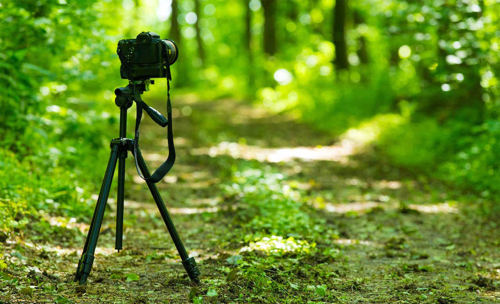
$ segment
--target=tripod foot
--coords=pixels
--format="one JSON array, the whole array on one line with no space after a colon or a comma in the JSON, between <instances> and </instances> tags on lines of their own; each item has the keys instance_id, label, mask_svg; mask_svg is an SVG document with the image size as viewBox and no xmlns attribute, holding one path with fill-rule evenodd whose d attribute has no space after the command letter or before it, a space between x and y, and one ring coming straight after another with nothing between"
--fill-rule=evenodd
<instances>
[{"instance_id":1,"label":"tripod foot","mask_svg":"<svg viewBox=\"0 0 500 304\"><path fill-rule=\"evenodd\" d=\"M77 270L74 281L79 281L79 284L84 284L86 281L90 273L94 259L94 256L83 254L79 262Z\"/></svg>"},{"instance_id":2,"label":"tripod foot","mask_svg":"<svg viewBox=\"0 0 500 304\"><path fill-rule=\"evenodd\" d=\"M188 274L188 275L193 282L198 283L200 282L199 277L200 273L196 264L195 258L191 257L181 262L183 265Z\"/></svg>"}]
</instances>

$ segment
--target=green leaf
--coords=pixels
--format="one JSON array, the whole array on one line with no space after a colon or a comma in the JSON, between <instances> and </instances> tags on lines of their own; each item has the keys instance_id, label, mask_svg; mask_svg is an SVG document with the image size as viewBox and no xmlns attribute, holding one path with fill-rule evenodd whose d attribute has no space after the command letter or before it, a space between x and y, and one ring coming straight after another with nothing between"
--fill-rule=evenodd
<instances>
[{"instance_id":1,"label":"green leaf","mask_svg":"<svg viewBox=\"0 0 500 304\"><path fill-rule=\"evenodd\" d=\"M325 296L326 294L326 289L327 291L326 285L318 285L315 290L316 294L320 296Z\"/></svg>"},{"instance_id":2,"label":"green leaf","mask_svg":"<svg viewBox=\"0 0 500 304\"><path fill-rule=\"evenodd\" d=\"M140 279L139 275L138 275L134 273L130 273L126 275L126 280L127 282L136 281Z\"/></svg>"},{"instance_id":3,"label":"green leaf","mask_svg":"<svg viewBox=\"0 0 500 304\"><path fill-rule=\"evenodd\" d=\"M227 262L232 265L236 265L240 264L243 258L241 255L233 255L235 256L231 256L225 260L227 261Z\"/></svg>"},{"instance_id":4,"label":"green leaf","mask_svg":"<svg viewBox=\"0 0 500 304\"><path fill-rule=\"evenodd\" d=\"M68 304L73 303L72 301L62 296L58 296L55 301L55 303L60 304Z\"/></svg>"},{"instance_id":5,"label":"green leaf","mask_svg":"<svg viewBox=\"0 0 500 304\"><path fill-rule=\"evenodd\" d=\"M218 295L217 291L213 288L210 288L207 292L207 296L212 297L214 297Z\"/></svg>"}]
</instances>

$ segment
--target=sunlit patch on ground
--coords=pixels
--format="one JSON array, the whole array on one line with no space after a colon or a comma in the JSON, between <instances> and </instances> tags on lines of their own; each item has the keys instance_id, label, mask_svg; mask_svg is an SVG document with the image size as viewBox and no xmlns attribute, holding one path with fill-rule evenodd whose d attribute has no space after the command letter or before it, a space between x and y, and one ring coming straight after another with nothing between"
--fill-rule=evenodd
<instances>
[{"instance_id":1,"label":"sunlit patch on ground","mask_svg":"<svg viewBox=\"0 0 500 304\"><path fill-rule=\"evenodd\" d=\"M60 227L71 229L76 228L82 232L87 231L89 225L85 223L81 223L77 222L76 218L71 218L55 216L51 216L43 213L41 213L44 218L51 226Z\"/></svg>"},{"instance_id":2,"label":"sunlit patch on ground","mask_svg":"<svg viewBox=\"0 0 500 304\"><path fill-rule=\"evenodd\" d=\"M217 183L218 179L212 179L208 180L204 180L194 181L189 183L185 183L180 185L176 185L180 188L199 189L205 189L211 187L216 183Z\"/></svg>"},{"instance_id":3,"label":"sunlit patch on ground","mask_svg":"<svg viewBox=\"0 0 500 304\"><path fill-rule=\"evenodd\" d=\"M156 205L153 202L151 198L151 202L145 203L146 202L141 202L130 200L126 200L124 201L124 205L125 209L142 210L152 212L152 211L156 211L157 209ZM114 203L114 199L113 201L110 201L110 203Z\"/></svg>"},{"instance_id":4,"label":"sunlit patch on ground","mask_svg":"<svg viewBox=\"0 0 500 304\"><path fill-rule=\"evenodd\" d=\"M371 121L365 122L356 128L351 128L339 137L339 141L333 145L325 146L279 147L281 148L268 148L225 141L221 142L216 146L194 149L193 153L196 155L207 155L214 157L221 155L230 156L237 159L255 160L273 163L286 162L294 160L311 161L334 161L343 164L349 162L349 157L355 154L374 141L387 129L402 122L400 116L387 114L378 116ZM156 159L156 155L152 154L149 159Z\"/></svg>"},{"instance_id":5,"label":"sunlit patch on ground","mask_svg":"<svg viewBox=\"0 0 500 304\"><path fill-rule=\"evenodd\" d=\"M184 137L178 136L176 136L175 139L175 147L177 148L181 148L187 146L189 146L190 142L190 140ZM160 146L166 147L166 148L168 147L168 143L167 139L161 139L159 142Z\"/></svg>"},{"instance_id":6,"label":"sunlit patch on ground","mask_svg":"<svg viewBox=\"0 0 500 304\"><path fill-rule=\"evenodd\" d=\"M342 245L354 245L373 246L379 246L377 243L370 241L354 239L336 239L338 240L334 240L334 243Z\"/></svg>"},{"instance_id":7,"label":"sunlit patch on ground","mask_svg":"<svg viewBox=\"0 0 500 304\"><path fill-rule=\"evenodd\" d=\"M328 161L334 161L344 163L348 162L348 157L354 153L354 146L350 143L346 141L337 145L329 146L307 147L268 148L240 144L235 142L222 142L215 146L208 148L200 148L193 151L194 155L207 155L214 157L221 155L231 156L238 159L255 160L274 163L296 160L309 161L317 161L321 160Z\"/></svg>"},{"instance_id":8,"label":"sunlit patch on ground","mask_svg":"<svg viewBox=\"0 0 500 304\"><path fill-rule=\"evenodd\" d=\"M350 203L334 204L330 203L316 204L316 206L321 207L319 208L328 212L337 213L342 213L340 214L351 212L365 212L371 210L371 209L380 205L380 203L374 202L354 202Z\"/></svg>"},{"instance_id":9,"label":"sunlit patch on ground","mask_svg":"<svg viewBox=\"0 0 500 304\"><path fill-rule=\"evenodd\" d=\"M190 205L203 206L214 206L218 205L221 201L221 199L220 197L208 198L201 198L195 197L197 198L190 198L185 202Z\"/></svg>"},{"instance_id":10,"label":"sunlit patch on ground","mask_svg":"<svg viewBox=\"0 0 500 304\"><path fill-rule=\"evenodd\" d=\"M74 248L69 248L58 246L57 246L44 245L40 246L43 250L47 252L51 252L55 253L59 256L62 256L74 254L80 254L82 249Z\"/></svg>"},{"instance_id":11,"label":"sunlit patch on ground","mask_svg":"<svg viewBox=\"0 0 500 304\"><path fill-rule=\"evenodd\" d=\"M211 213L215 213L219 211L221 209L218 207L194 208L192 206L191 208L187 207L183 208L175 208L171 207L170 209L169 207L169 212L173 214L192 214Z\"/></svg>"},{"instance_id":12,"label":"sunlit patch on ground","mask_svg":"<svg viewBox=\"0 0 500 304\"><path fill-rule=\"evenodd\" d=\"M399 189L403 186L402 185L400 181L392 181L386 180L382 180L378 182L373 186L377 188L388 189L394 190Z\"/></svg>"},{"instance_id":13,"label":"sunlit patch on ground","mask_svg":"<svg viewBox=\"0 0 500 304\"><path fill-rule=\"evenodd\" d=\"M164 162L167 156L164 154L159 153L155 153L149 152L150 153L142 152L143 156L146 161L157 162Z\"/></svg>"},{"instance_id":14,"label":"sunlit patch on ground","mask_svg":"<svg viewBox=\"0 0 500 304\"><path fill-rule=\"evenodd\" d=\"M394 203L386 203L391 199L386 196L381 196L381 202L369 201L362 201L346 203L329 203L321 199L317 199L311 202L312 206L327 212L342 214L351 213L361 214L364 213L369 212L375 208L382 208L387 211L395 210L401 208L401 205ZM459 209L451 203L442 203L440 204L413 204L405 205L405 208L411 209L423 213L458 213Z\"/></svg>"},{"instance_id":15,"label":"sunlit patch on ground","mask_svg":"<svg viewBox=\"0 0 500 304\"><path fill-rule=\"evenodd\" d=\"M449 203L440 203L442 204L422 205L412 204L408 205L408 208L424 213L458 213L458 207L454 206Z\"/></svg>"},{"instance_id":16,"label":"sunlit patch on ground","mask_svg":"<svg viewBox=\"0 0 500 304\"><path fill-rule=\"evenodd\" d=\"M315 247L315 243L310 243L304 240L296 240L292 237L286 238L286 239L280 236L271 236L269 237L264 237L258 241L252 242L247 246L242 248L239 252L256 251L263 252L269 254L299 253L308 253Z\"/></svg>"}]
</instances>

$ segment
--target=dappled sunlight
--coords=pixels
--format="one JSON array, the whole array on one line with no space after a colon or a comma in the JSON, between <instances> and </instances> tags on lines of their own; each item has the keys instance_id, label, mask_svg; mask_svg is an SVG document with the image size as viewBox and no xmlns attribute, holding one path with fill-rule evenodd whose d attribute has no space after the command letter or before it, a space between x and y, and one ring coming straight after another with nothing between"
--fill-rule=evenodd
<instances>
[{"instance_id":1,"label":"dappled sunlight","mask_svg":"<svg viewBox=\"0 0 500 304\"><path fill-rule=\"evenodd\" d=\"M97 255L100 255L109 256L114 254L118 252L117 251L114 247L115 246L110 247L106 247L98 246L95 251L96 256Z\"/></svg>"},{"instance_id":2,"label":"dappled sunlight","mask_svg":"<svg viewBox=\"0 0 500 304\"><path fill-rule=\"evenodd\" d=\"M191 141L185 137L177 136L175 138L175 147L178 148L188 147L189 148L191 144ZM159 145L164 147L167 148L168 146L168 140L165 138L159 140Z\"/></svg>"},{"instance_id":3,"label":"dappled sunlight","mask_svg":"<svg viewBox=\"0 0 500 304\"><path fill-rule=\"evenodd\" d=\"M186 203L190 205L205 206L215 206L220 204L222 200L222 198L221 197L205 198L201 198L197 197L195 198L190 198L186 200Z\"/></svg>"},{"instance_id":4,"label":"dappled sunlight","mask_svg":"<svg viewBox=\"0 0 500 304\"><path fill-rule=\"evenodd\" d=\"M192 214L211 213L215 213L219 211L221 209L218 207L208 207L202 208L188 207L178 208L172 207L168 209L171 214Z\"/></svg>"},{"instance_id":5,"label":"dappled sunlight","mask_svg":"<svg viewBox=\"0 0 500 304\"><path fill-rule=\"evenodd\" d=\"M304 240L297 240L292 237L286 238L286 239L280 236L271 236L269 237L263 237L258 241L252 242L247 246L240 249L240 253L242 252L255 251L263 252L267 254L274 254L297 253L308 253L317 245L314 243L310 243Z\"/></svg>"},{"instance_id":6,"label":"dappled sunlight","mask_svg":"<svg viewBox=\"0 0 500 304\"><path fill-rule=\"evenodd\" d=\"M177 184L176 186L180 188L187 188L195 190L207 189L211 187L213 187L213 185L217 183L218 179L211 179L209 180L205 180L195 181L187 183Z\"/></svg>"},{"instance_id":7,"label":"dappled sunlight","mask_svg":"<svg viewBox=\"0 0 500 304\"><path fill-rule=\"evenodd\" d=\"M500 199L498 159L500 148L499 47L500 0L422 1L368 1L324 0L304 1L248 0L244 1L180 0L0 1L0 55L2 99L0 145L0 303L400 303L493 303L500 298L499 232L497 218ZM174 140L177 158L171 170L154 183L140 177L156 172L171 154ZM131 146L140 136L141 153L149 174L141 174ZM116 167L109 173L110 142Z\"/></svg>"},{"instance_id":8,"label":"dappled sunlight","mask_svg":"<svg viewBox=\"0 0 500 304\"><path fill-rule=\"evenodd\" d=\"M377 181L374 185L375 188L386 189L396 190L401 188L402 187L402 183L400 181L382 180L381 181Z\"/></svg>"},{"instance_id":9,"label":"dappled sunlight","mask_svg":"<svg viewBox=\"0 0 500 304\"><path fill-rule=\"evenodd\" d=\"M408 208L424 213L458 213L458 208L449 203L443 203L439 204L421 205L416 204L412 204L408 205Z\"/></svg>"},{"instance_id":10,"label":"dappled sunlight","mask_svg":"<svg viewBox=\"0 0 500 304\"><path fill-rule=\"evenodd\" d=\"M89 226L87 223L83 223L77 222L76 218L72 217L71 218L58 216L51 216L43 212L42 216L46 222L48 222L51 226L72 229L76 228L77 229L83 233L83 232L88 231L87 230Z\"/></svg>"},{"instance_id":11,"label":"dappled sunlight","mask_svg":"<svg viewBox=\"0 0 500 304\"><path fill-rule=\"evenodd\" d=\"M70 248L58 246L41 246L42 249L48 252L52 252L57 254L59 256L74 255L76 252L76 255L82 254L81 253L82 248ZM98 255L110 256L117 252L114 248L110 247L109 248L107 247L97 246L95 250L95 254Z\"/></svg>"},{"instance_id":12,"label":"dappled sunlight","mask_svg":"<svg viewBox=\"0 0 500 304\"><path fill-rule=\"evenodd\" d=\"M190 182L188 183L178 183L179 179L179 176L172 175L168 175L162 179L163 182L169 184L176 184L177 187L185 187L195 189L199 189L206 188L211 186L219 181L217 178L203 179L199 179L199 180L187 178L188 179L182 178L183 180L187 180ZM136 175L134 175L132 179L135 184L146 184L146 183L140 176Z\"/></svg>"},{"instance_id":13,"label":"dappled sunlight","mask_svg":"<svg viewBox=\"0 0 500 304\"><path fill-rule=\"evenodd\" d=\"M342 245L347 245L349 246L354 245L373 246L380 246L380 245L374 242L370 241L354 239L336 239L338 240L334 240L334 243Z\"/></svg>"},{"instance_id":14,"label":"dappled sunlight","mask_svg":"<svg viewBox=\"0 0 500 304\"><path fill-rule=\"evenodd\" d=\"M58 245L44 244L36 244L29 242L25 242L23 246L36 250L41 250L50 253L54 253L58 256L77 255L81 254L82 248L78 247L66 247ZM111 255L117 251L112 247L104 247L101 245L97 247L94 253L107 256Z\"/></svg>"},{"instance_id":15,"label":"dappled sunlight","mask_svg":"<svg viewBox=\"0 0 500 304\"><path fill-rule=\"evenodd\" d=\"M216 205L221 201L216 198L198 199L192 199L188 202L191 204L204 205L209 205L206 207L182 207L178 208L174 207L168 207L168 211L172 214L191 214L212 213L216 213L222 209ZM137 210L151 212L157 212L157 207L153 201L149 202L143 202L131 200L125 200L124 205L126 209ZM89 225L76 223L73 225L78 227L82 232L89 227L87 226ZM108 201L114 208L115 199L109 198ZM115 208L112 209L115 211Z\"/></svg>"},{"instance_id":16,"label":"dappled sunlight","mask_svg":"<svg viewBox=\"0 0 500 304\"><path fill-rule=\"evenodd\" d=\"M157 209L156 205L153 202L151 198L151 202L142 202L130 200L126 200L124 201L124 205L125 209L140 210L148 211L151 212L155 212Z\"/></svg>"},{"instance_id":17,"label":"dappled sunlight","mask_svg":"<svg viewBox=\"0 0 500 304\"><path fill-rule=\"evenodd\" d=\"M124 201L124 205L127 210L128 208L135 209L143 209L152 210L156 208L154 204L150 203L142 202L131 200L125 199ZM116 210L116 199L112 197L109 197L107 201L108 205L111 207L113 211ZM95 194L91 196L94 201L97 201L99 195Z\"/></svg>"},{"instance_id":18,"label":"dappled sunlight","mask_svg":"<svg viewBox=\"0 0 500 304\"><path fill-rule=\"evenodd\" d=\"M396 128L405 122L405 117L398 114L380 114L375 116L370 119L364 121L357 126L349 129L343 134L339 137L342 139L354 143L355 148L361 148L370 144L376 141L382 135L386 132L392 130L390 129Z\"/></svg>"},{"instance_id":19,"label":"dappled sunlight","mask_svg":"<svg viewBox=\"0 0 500 304\"><path fill-rule=\"evenodd\" d=\"M81 253L81 248L70 248L58 246L40 246L43 250L47 252L54 253L59 256L62 256L71 255L76 253L77 254Z\"/></svg>"},{"instance_id":20,"label":"dappled sunlight","mask_svg":"<svg viewBox=\"0 0 500 304\"><path fill-rule=\"evenodd\" d=\"M348 142L341 142L340 144L331 146L303 147L269 148L240 144L235 142L222 142L215 146L208 148L199 148L194 150L192 154L199 155L208 155L212 157L223 155L230 156L234 158L250 160L257 160L263 162L269 162L273 163L284 162L295 160L310 161L335 161L345 163L348 161L348 156L352 155L354 151L353 145Z\"/></svg>"},{"instance_id":21,"label":"dappled sunlight","mask_svg":"<svg viewBox=\"0 0 500 304\"><path fill-rule=\"evenodd\" d=\"M314 206L327 212L343 214L353 212L361 213L362 212L366 212L370 210L375 207L382 205L380 203L368 201L369 202L363 202L341 203L337 204L327 203L315 203Z\"/></svg>"},{"instance_id":22,"label":"dappled sunlight","mask_svg":"<svg viewBox=\"0 0 500 304\"><path fill-rule=\"evenodd\" d=\"M316 200L311 203L312 206L318 209L328 212L340 214L353 213L361 214L369 212L375 208L382 208L387 211L393 211L399 209L401 206L395 203L379 202L369 201L361 202L339 203L331 203L320 200ZM442 203L440 204L427 204L423 205L419 204L413 204L405 205L406 208L420 212L429 214L436 213L458 213L458 208L449 203Z\"/></svg>"},{"instance_id":23,"label":"dappled sunlight","mask_svg":"<svg viewBox=\"0 0 500 304\"><path fill-rule=\"evenodd\" d=\"M134 183L137 184L146 184L146 183L140 176L136 175L134 175L133 178L132 177Z\"/></svg>"},{"instance_id":24,"label":"dappled sunlight","mask_svg":"<svg viewBox=\"0 0 500 304\"><path fill-rule=\"evenodd\" d=\"M157 162L164 162L167 156L166 154L149 152L142 152L143 156L146 161Z\"/></svg>"},{"instance_id":25,"label":"dappled sunlight","mask_svg":"<svg viewBox=\"0 0 500 304\"><path fill-rule=\"evenodd\" d=\"M349 162L349 157L359 152L372 143L384 132L389 129L396 127L404 121L402 117L396 114L383 114L362 123L357 127L349 129L339 137L339 141L332 145L324 146L320 145L316 146L283 147L277 148L270 148L234 142L224 141L215 146L194 149L192 154L199 155L208 155L212 157L223 155L229 156L237 159L256 160L263 162L277 163L295 160L308 161L333 161L345 164ZM150 160L156 160L157 156L154 153L148 156ZM390 185L397 187L396 183Z\"/></svg>"}]
</instances>

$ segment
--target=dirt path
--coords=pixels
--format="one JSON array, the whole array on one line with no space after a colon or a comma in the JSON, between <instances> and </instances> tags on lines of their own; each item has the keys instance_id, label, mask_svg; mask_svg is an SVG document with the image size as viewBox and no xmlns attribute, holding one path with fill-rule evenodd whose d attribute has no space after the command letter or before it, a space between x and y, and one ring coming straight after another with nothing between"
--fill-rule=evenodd
<instances>
[{"instance_id":1,"label":"dirt path","mask_svg":"<svg viewBox=\"0 0 500 304\"><path fill-rule=\"evenodd\" d=\"M202 275L202 284L196 287L190 283L180 263L175 249L144 183L138 179L130 157L127 176L124 250L117 254L114 249L114 200L110 203L103 226L93 270L86 287L71 282L87 227L85 223L74 223L67 219L51 218L52 224L61 226L50 242L25 241L21 246L11 243L11 252L18 252L17 262L26 266L17 272L18 280L5 299L0 298L0 302L53 303L406 303L500 303L500 235L494 222L479 219L472 210L462 210L463 203L471 204L474 197L458 193L383 164L357 149L356 142L334 140L327 134L316 132L284 116L276 116L231 100L200 102L188 96L174 104L176 146L178 158L172 173L158 185L189 253L197 258ZM157 166L166 154L164 133L147 120L142 129L142 148L150 166Z\"/></svg>"}]
</instances>

